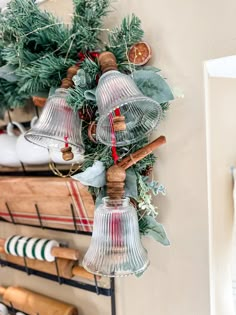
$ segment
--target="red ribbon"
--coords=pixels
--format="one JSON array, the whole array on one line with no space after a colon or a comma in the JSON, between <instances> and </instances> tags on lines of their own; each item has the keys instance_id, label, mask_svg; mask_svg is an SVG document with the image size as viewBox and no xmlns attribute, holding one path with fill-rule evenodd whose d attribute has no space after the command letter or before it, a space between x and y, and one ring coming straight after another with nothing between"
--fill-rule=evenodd
<instances>
[{"instance_id":1,"label":"red ribbon","mask_svg":"<svg viewBox=\"0 0 236 315\"><path fill-rule=\"evenodd\" d=\"M68 136L64 136L65 144L66 149L68 146L69 148L68 140Z\"/></svg>"},{"instance_id":2,"label":"red ribbon","mask_svg":"<svg viewBox=\"0 0 236 315\"><path fill-rule=\"evenodd\" d=\"M95 51L91 51L93 52L85 52L87 53L80 52L78 53L79 63L81 63L87 58L89 58L93 60L94 61L99 57L100 53Z\"/></svg>"}]
</instances>

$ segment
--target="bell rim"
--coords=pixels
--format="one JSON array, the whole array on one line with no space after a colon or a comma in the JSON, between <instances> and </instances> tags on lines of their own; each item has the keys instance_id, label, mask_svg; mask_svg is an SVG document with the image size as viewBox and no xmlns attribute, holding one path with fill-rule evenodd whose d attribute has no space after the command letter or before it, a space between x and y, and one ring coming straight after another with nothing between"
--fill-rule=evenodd
<instances>
[{"instance_id":1,"label":"bell rim","mask_svg":"<svg viewBox=\"0 0 236 315\"><path fill-rule=\"evenodd\" d=\"M55 137L47 135L45 135L39 132L40 133L34 133L31 129L24 134L24 138L29 142L47 149L49 150L51 149L54 151L60 151L61 148L57 148L48 146L47 145L43 145L39 142L34 141L33 142L31 138L36 136L39 137L55 140L65 144L65 140L63 140L60 138ZM68 145L72 146L74 150L73 151L74 153L78 153L83 154L85 151L84 146L80 144L78 145L70 141L67 141Z\"/></svg>"},{"instance_id":2,"label":"bell rim","mask_svg":"<svg viewBox=\"0 0 236 315\"><path fill-rule=\"evenodd\" d=\"M131 272L124 274L104 274L99 272L95 272L90 269L84 262L84 260L83 259L82 265L86 271L90 272L91 273L96 276L101 276L107 278L122 278L127 277L131 275L134 275L145 272L149 266L150 265L150 261L147 257L147 260L143 267L139 269L136 271Z\"/></svg>"},{"instance_id":3,"label":"bell rim","mask_svg":"<svg viewBox=\"0 0 236 315\"><path fill-rule=\"evenodd\" d=\"M148 135L157 127L161 120L163 113L163 111L161 105L156 101L149 97L142 95L138 96L134 96L127 98L125 103L123 99L121 99L117 102L117 106L115 108L111 109L103 115L101 115L98 121L97 128L96 136L98 141L108 146L113 146L113 143L109 142L105 140L101 137L99 132L105 119L116 109L120 108L127 104L129 102L134 101L132 100L138 101L147 100L155 105L157 109L157 116L158 116L152 128L149 129L146 133L142 134L140 134L140 136L134 138L126 141L127 142L116 142L116 147L125 146L127 146L135 143L141 140L146 136Z\"/></svg>"}]
</instances>

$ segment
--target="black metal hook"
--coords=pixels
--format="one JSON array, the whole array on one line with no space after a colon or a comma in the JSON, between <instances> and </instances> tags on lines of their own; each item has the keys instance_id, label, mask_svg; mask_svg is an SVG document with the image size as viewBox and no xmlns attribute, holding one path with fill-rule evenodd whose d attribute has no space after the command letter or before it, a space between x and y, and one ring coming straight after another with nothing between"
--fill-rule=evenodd
<instances>
[{"instance_id":1,"label":"black metal hook","mask_svg":"<svg viewBox=\"0 0 236 315\"><path fill-rule=\"evenodd\" d=\"M42 219L40 214L39 209L37 204L35 204L35 207L37 215L39 222L41 228L44 229L43 222L42 224Z\"/></svg>"},{"instance_id":2,"label":"black metal hook","mask_svg":"<svg viewBox=\"0 0 236 315\"><path fill-rule=\"evenodd\" d=\"M60 276L59 268L58 264L57 257L55 257L55 264L57 276L58 282L61 286L63 283L62 278Z\"/></svg>"},{"instance_id":3,"label":"black metal hook","mask_svg":"<svg viewBox=\"0 0 236 315\"><path fill-rule=\"evenodd\" d=\"M24 264L25 271L29 277L31 275L30 271L28 267L26 258L27 257L23 256Z\"/></svg>"},{"instance_id":4,"label":"black metal hook","mask_svg":"<svg viewBox=\"0 0 236 315\"><path fill-rule=\"evenodd\" d=\"M100 295L100 289L98 285L97 277L98 276L94 275L94 279L96 291L97 296L98 295Z\"/></svg>"},{"instance_id":5,"label":"black metal hook","mask_svg":"<svg viewBox=\"0 0 236 315\"><path fill-rule=\"evenodd\" d=\"M16 223L14 219L13 215L7 202L5 202L6 207L9 215L13 224L15 225Z\"/></svg>"},{"instance_id":6,"label":"black metal hook","mask_svg":"<svg viewBox=\"0 0 236 315\"><path fill-rule=\"evenodd\" d=\"M8 118L9 122L12 123L11 114L10 116L10 112L11 111L7 110Z\"/></svg>"},{"instance_id":7,"label":"black metal hook","mask_svg":"<svg viewBox=\"0 0 236 315\"><path fill-rule=\"evenodd\" d=\"M10 302L11 312L14 314L12 315L16 315L17 312L15 308L14 307L12 302Z\"/></svg>"},{"instance_id":8,"label":"black metal hook","mask_svg":"<svg viewBox=\"0 0 236 315\"><path fill-rule=\"evenodd\" d=\"M23 162L21 160L20 162L23 172L23 174L26 175L26 173L27 173Z\"/></svg>"},{"instance_id":9,"label":"black metal hook","mask_svg":"<svg viewBox=\"0 0 236 315\"><path fill-rule=\"evenodd\" d=\"M78 232L77 224L76 219L74 208L73 204L70 204L72 217L73 218L73 222L75 230L76 235Z\"/></svg>"}]
</instances>

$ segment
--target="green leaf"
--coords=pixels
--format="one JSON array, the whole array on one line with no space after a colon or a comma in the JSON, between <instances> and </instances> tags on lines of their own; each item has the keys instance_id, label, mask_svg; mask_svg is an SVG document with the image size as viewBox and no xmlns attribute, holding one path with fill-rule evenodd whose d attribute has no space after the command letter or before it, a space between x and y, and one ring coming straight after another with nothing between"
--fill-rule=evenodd
<instances>
[{"instance_id":1,"label":"green leaf","mask_svg":"<svg viewBox=\"0 0 236 315\"><path fill-rule=\"evenodd\" d=\"M168 102L174 99L173 93L172 92L166 81L158 74L154 71L148 70L137 70L139 71L134 71L132 75L135 82L144 95L145 95L155 100L160 104Z\"/></svg>"},{"instance_id":2,"label":"green leaf","mask_svg":"<svg viewBox=\"0 0 236 315\"><path fill-rule=\"evenodd\" d=\"M131 168L126 171L125 192L126 196L136 199L137 199L138 195L137 186L137 177L133 169Z\"/></svg>"},{"instance_id":3,"label":"green leaf","mask_svg":"<svg viewBox=\"0 0 236 315\"><path fill-rule=\"evenodd\" d=\"M16 68L13 66L8 64L3 66L0 69L0 78L7 80L9 82L14 82L18 81L18 77L16 76L15 71Z\"/></svg>"},{"instance_id":4,"label":"green leaf","mask_svg":"<svg viewBox=\"0 0 236 315\"><path fill-rule=\"evenodd\" d=\"M164 228L162 224L158 223L152 216L145 216L139 221L140 231L144 236L146 236L150 237L157 241L166 246L170 245L169 239L168 239Z\"/></svg>"}]
</instances>

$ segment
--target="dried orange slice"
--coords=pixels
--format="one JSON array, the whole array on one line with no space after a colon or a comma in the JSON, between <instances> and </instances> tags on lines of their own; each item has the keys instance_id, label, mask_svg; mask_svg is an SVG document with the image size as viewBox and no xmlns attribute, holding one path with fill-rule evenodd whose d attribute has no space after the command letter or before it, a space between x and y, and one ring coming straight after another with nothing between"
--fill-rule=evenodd
<instances>
[{"instance_id":1,"label":"dried orange slice","mask_svg":"<svg viewBox=\"0 0 236 315\"><path fill-rule=\"evenodd\" d=\"M131 47L128 53L128 59L132 64L139 65L144 65L149 61L152 56L152 54L151 47L145 42L138 42Z\"/></svg>"}]
</instances>

